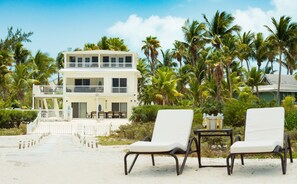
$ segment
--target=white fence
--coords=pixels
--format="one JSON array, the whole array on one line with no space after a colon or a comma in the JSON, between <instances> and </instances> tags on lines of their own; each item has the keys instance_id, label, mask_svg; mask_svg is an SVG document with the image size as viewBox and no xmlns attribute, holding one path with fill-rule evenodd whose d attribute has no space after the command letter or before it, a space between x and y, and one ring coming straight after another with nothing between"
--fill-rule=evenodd
<instances>
[{"instance_id":1,"label":"white fence","mask_svg":"<svg viewBox=\"0 0 297 184\"><path fill-rule=\"evenodd\" d=\"M64 112L63 110L59 110L51 109L50 110L40 109L39 112L39 121L60 121L64 120Z\"/></svg>"},{"instance_id":2,"label":"white fence","mask_svg":"<svg viewBox=\"0 0 297 184\"><path fill-rule=\"evenodd\" d=\"M36 128L38 124L38 116L34 121L28 124L27 125L27 134L33 133Z\"/></svg>"}]
</instances>

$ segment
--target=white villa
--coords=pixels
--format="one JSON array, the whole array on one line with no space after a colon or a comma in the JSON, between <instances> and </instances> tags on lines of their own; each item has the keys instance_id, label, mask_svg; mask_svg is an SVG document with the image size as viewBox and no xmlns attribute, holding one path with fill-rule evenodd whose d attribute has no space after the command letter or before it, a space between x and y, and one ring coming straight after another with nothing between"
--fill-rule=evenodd
<instances>
[{"instance_id":1,"label":"white villa","mask_svg":"<svg viewBox=\"0 0 297 184\"><path fill-rule=\"evenodd\" d=\"M140 72L136 68L138 60L137 54L133 52L102 50L94 50L90 51L82 51L64 52L64 68L59 71L63 76L63 86L60 86L52 84L47 86L41 85L33 85L33 108L42 111L42 116L49 118L57 118L67 120L74 118L129 118L133 107L138 105L137 97L138 95L137 80L140 76Z\"/></svg>"}]
</instances>

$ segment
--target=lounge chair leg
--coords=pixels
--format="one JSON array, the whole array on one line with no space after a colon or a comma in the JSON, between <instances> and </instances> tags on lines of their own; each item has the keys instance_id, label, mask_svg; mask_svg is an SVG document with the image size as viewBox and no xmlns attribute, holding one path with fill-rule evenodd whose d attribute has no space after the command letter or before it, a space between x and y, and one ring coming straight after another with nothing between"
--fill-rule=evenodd
<instances>
[{"instance_id":1,"label":"lounge chair leg","mask_svg":"<svg viewBox=\"0 0 297 184\"><path fill-rule=\"evenodd\" d=\"M230 159L232 155L230 153L226 159L227 167L227 171L228 175L231 175L230 168L229 159Z\"/></svg>"},{"instance_id":2,"label":"lounge chair leg","mask_svg":"<svg viewBox=\"0 0 297 184\"><path fill-rule=\"evenodd\" d=\"M129 169L128 173L130 173L139 155L140 154L136 154L136 155Z\"/></svg>"},{"instance_id":3,"label":"lounge chair leg","mask_svg":"<svg viewBox=\"0 0 297 184\"><path fill-rule=\"evenodd\" d=\"M230 171L232 175L233 171L233 170L235 158L235 154L231 156L231 168Z\"/></svg>"},{"instance_id":4,"label":"lounge chair leg","mask_svg":"<svg viewBox=\"0 0 297 184\"><path fill-rule=\"evenodd\" d=\"M291 142L289 136L287 136L287 142L289 153L290 158L290 162L293 163L292 150L291 146Z\"/></svg>"},{"instance_id":5,"label":"lounge chair leg","mask_svg":"<svg viewBox=\"0 0 297 184\"><path fill-rule=\"evenodd\" d=\"M155 155L151 154L152 161L152 165L155 166L154 156Z\"/></svg>"},{"instance_id":6,"label":"lounge chair leg","mask_svg":"<svg viewBox=\"0 0 297 184\"><path fill-rule=\"evenodd\" d=\"M171 153L169 154L175 159L176 163L176 172L178 176L180 174L179 169L179 164L178 159L175 154Z\"/></svg>"},{"instance_id":7,"label":"lounge chair leg","mask_svg":"<svg viewBox=\"0 0 297 184\"><path fill-rule=\"evenodd\" d=\"M131 171L139 155L140 154L136 154L136 155L129 169L129 171L127 171L127 159L128 155L132 154L134 153L129 152L128 151L124 157L124 167L125 175L128 175Z\"/></svg>"},{"instance_id":8,"label":"lounge chair leg","mask_svg":"<svg viewBox=\"0 0 297 184\"><path fill-rule=\"evenodd\" d=\"M278 151L280 149L276 149L278 150L273 152L279 156L281 160L282 172L285 176L286 173L286 167L284 159L282 155L283 154Z\"/></svg>"},{"instance_id":9,"label":"lounge chair leg","mask_svg":"<svg viewBox=\"0 0 297 184\"><path fill-rule=\"evenodd\" d=\"M241 164L244 165L244 163L243 154L240 154L241 160Z\"/></svg>"},{"instance_id":10,"label":"lounge chair leg","mask_svg":"<svg viewBox=\"0 0 297 184\"><path fill-rule=\"evenodd\" d=\"M127 155L124 156L124 169L125 175L128 175L127 168L127 158L130 153L129 152L125 154Z\"/></svg>"}]
</instances>

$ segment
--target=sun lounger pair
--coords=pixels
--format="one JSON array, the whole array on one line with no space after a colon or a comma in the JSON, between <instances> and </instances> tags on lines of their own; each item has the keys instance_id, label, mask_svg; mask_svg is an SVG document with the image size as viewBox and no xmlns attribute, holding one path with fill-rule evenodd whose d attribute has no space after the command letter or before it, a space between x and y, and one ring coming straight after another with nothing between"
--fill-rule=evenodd
<instances>
[{"instance_id":1,"label":"sun lounger pair","mask_svg":"<svg viewBox=\"0 0 297 184\"><path fill-rule=\"evenodd\" d=\"M165 154L173 157L175 161L177 175L182 174L187 158L189 154L195 152L198 154L198 145L197 141L194 137L189 139L190 135L193 118L193 110L160 110L157 116L153 133L152 139L147 138L143 141L139 141L130 145L129 150L124 157L124 169L126 175L130 173L137 159L140 154L147 154L151 155L153 167L155 164L154 155L158 154L159 155ZM266 153L275 153L281 158L281 162L283 174L286 174L287 157L288 151L290 156L290 161L293 162L290 140L286 134L285 143L283 146L284 128L284 109L280 107L281 108L270 108L250 109L247 111L247 115L245 129L245 141L240 141L239 137L237 138L235 143L230 147L230 154L227 158L227 171L229 175L232 173L234 165L235 156L240 154L242 164L244 164L243 157L244 154ZM128 171L127 158L131 154L135 155L134 159L131 164ZM179 162L176 154L185 154L181 167L179 167Z\"/></svg>"}]
</instances>

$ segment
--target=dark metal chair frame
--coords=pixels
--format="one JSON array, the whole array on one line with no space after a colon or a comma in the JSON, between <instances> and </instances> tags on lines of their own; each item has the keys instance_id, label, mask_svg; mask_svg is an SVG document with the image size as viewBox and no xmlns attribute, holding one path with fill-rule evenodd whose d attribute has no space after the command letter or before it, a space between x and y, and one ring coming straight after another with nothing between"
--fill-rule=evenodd
<instances>
[{"instance_id":1,"label":"dark metal chair frame","mask_svg":"<svg viewBox=\"0 0 297 184\"><path fill-rule=\"evenodd\" d=\"M285 137L285 144L283 149L281 146L277 145L272 152L261 152L251 153L247 152L237 153L230 153L226 159L227 165L227 171L228 175L231 175L233 172L234 163L235 157L236 155L240 155L241 159L241 164L244 165L244 161L243 156L245 154L268 154L270 153L275 154L279 156L281 160L282 172L285 176L286 172L287 164L287 155L289 150L290 162L293 163L292 152L290 139L288 134L286 134ZM241 140L240 136L237 136L235 140L235 142ZM230 163L230 158L231 160L231 166ZM283 155L284 153L284 157Z\"/></svg>"},{"instance_id":2,"label":"dark metal chair frame","mask_svg":"<svg viewBox=\"0 0 297 184\"><path fill-rule=\"evenodd\" d=\"M155 162L154 157L155 154L160 155L168 155L172 156L175 160L176 164L176 171L177 175L178 175L182 174L188 155L194 152L196 152L198 156L198 143L196 138L195 137L191 137L189 141L187 146L187 150L185 151L179 148L175 148L172 150L165 152L130 152L132 151L127 152L125 156L124 157L124 165L125 175L128 175L131 171L137 159L140 154L151 154L152 160L152 165L155 166ZM129 171L127 168L127 157L132 154L135 154L135 157L130 166ZM179 162L177 157L176 154L185 154L181 167L179 169ZM191 148L193 143L195 144L196 148L196 150L192 150L192 148ZM151 139L147 137L143 140L146 141L151 141Z\"/></svg>"}]
</instances>

